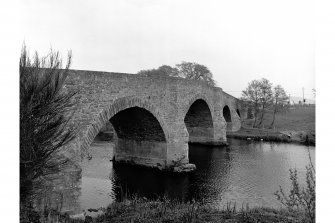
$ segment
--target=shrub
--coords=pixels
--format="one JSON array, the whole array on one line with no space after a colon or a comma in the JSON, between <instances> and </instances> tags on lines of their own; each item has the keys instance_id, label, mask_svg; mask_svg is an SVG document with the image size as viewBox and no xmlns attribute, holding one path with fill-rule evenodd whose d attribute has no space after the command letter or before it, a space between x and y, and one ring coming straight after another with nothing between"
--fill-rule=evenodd
<instances>
[{"instance_id":1,"label":"shrub","mask_svg":"<svg viewBox=\"0 0 335 223\"><path fill-rule=\"evenodd\" d=\"M71 53L69 53L66 68L62 70L62 63L58 52L51 51L46 57L39 57L37 52L31 60L24 45L21 54L19 66L20 80L20 209L32 205L32 201L35 195L39 193L39 189L46 179L54 174L58 173L61 169L67 163L67 159L59 153L60 149L71 141L75 136L75 130L70 128L69 123L71 116L70 112L74 104L72 101L75 92L65 91L63 87L71 61Z\"/></svg>"},{"instance_id":2,"label":"shrub","mask_svg":"<svg viewBox=\"0 0 335 223\"><path fill-rule=\"evenodd\" d=\"M280 187L279 191L276 191L275 194L278 200L286 207L291 211L296 210L302 210L305 215L305 222L315 222L315 169L310 160L310 164L306 168L306 187L302 187L299 183L296 169L290 169L291 190L288 195L284 192L282 188Z\"/></svg>"}]
</instances>

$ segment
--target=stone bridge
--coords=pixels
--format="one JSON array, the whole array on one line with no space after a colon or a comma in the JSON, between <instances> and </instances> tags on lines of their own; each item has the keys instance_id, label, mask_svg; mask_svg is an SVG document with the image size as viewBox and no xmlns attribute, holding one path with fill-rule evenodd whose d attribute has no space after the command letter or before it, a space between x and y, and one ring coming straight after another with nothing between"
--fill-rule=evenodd
<instances>
[{"instance_id":1,"label":"stone bridge","mask_svg":"<svg viewBox=\"0 0 335 223\"><path fill-rule=\"evenodd\" d=\"M103 126L108 122L112 123L116 133L114 160L163 169L169 169L189 163L188 152L188 143L198 143L214 145L226 145L226 130L237 131L240 127L240 107L237 99L226 93L220 88L210 86L205 83L197 81L164 76L147 76L131 74L113 73L90 71L70 70L66 83L66 89L75 89L78 93L75 98L77 102L72 121L79 127L79 133L71 146L78 156L78 151L83 157L87 153L93 140Z\"/></svg>"}]
</instances>

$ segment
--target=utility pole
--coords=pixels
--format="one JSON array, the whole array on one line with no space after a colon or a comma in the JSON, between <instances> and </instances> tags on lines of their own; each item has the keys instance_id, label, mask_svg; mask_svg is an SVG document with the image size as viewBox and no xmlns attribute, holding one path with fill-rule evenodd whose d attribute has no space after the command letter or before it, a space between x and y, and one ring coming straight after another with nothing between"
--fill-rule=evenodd
<instances>
[{"instance_id":1,"label":"utility pole","mask_svg":"<svg viewBox=\"0 0 335 223\"><path fill-rule=\"evenodd\" d=\"M291 105L290 93L289 96L289 105Z\"/></svg>"}]
</instances>

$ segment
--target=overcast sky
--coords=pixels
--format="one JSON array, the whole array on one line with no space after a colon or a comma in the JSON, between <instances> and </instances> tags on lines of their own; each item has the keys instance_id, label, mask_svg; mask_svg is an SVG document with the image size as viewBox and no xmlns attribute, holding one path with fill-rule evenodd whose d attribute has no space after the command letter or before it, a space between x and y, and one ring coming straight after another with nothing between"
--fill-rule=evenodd
<instances>
[{"instance_id":1,"label":"overcast sky","mask_svg":"<svg viewBox=\"0 0 335 223\"><path fill-rule=\"evenodd\" d=\"M78 69L117 72L134 73L142 69L156 68L164 64L173 66L183 61L196 62L207 66L212 72L219 87L238 98L252 79L268 78L273 84L280 84L293 96L302 96L302 88L305 87L305 97L313 99L312 88L315 88L314 61L315 2L310 0L297 1L293 0L233 0L224 1L220 0L111 0L88 1L82 0L75 1L45 0L22 0L19 5L20 25L19 34L31 52L36 50L42 55L47 53L51 46L62 53L65 59L67 50L72 50L73 56L72 69Z\"/></svg>"}]
</instances>

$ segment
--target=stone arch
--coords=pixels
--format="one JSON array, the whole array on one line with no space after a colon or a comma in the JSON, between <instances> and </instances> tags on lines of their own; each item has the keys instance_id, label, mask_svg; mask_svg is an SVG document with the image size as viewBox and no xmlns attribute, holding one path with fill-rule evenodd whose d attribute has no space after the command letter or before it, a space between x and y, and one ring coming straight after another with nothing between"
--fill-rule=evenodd
<instances>
[{"instance_id":1,"label":"stone arch","mask_svg":"<svg viewBox=\"0 0 335 223\"><path fill-rule=\"evenodd\" d=\"M203 97L197 96L191 99L187 108L187 112L183 113L184 121L186 128L189 137L188 142L196 142L196 143L213 141L214 135L214 119L212 111L209 104L207 100Z\"/></svg>"},{"instance_id":2,"label":"stone arch","mask_svg":"<svg viewBox=\"0 0 335 223\"><path fill-rule=\"evenodd\" d=\"M211 113L212 119L214 116L214 110L213 106L211 102L207 96L203 94L196 94L189 100L188 101L187 105L182 109L182 113L181 117L184 118L192 105L194 102L200 99L206 102L207 106L208 106Z\"/></svg>"},{"instance_id":3,"label":"stone arch","mask_svg":"<svg viewBox=\"0 0 335 223\"><path fill-rule=\"evenodd\" d=\"M118 137L119 138L137 141L149 141L166 142L165 136L161 126L156 118L147 110L143 108L137 106L135 107L127 108L115 114L110 120L113 126Z\"/></svg>"},{"instance_id":4,"label":"stone arch","mask_svg":"<svg viewBox=\"0 0 335 223\"><path fill-rule=\"evenodd\" d=\"M166 143L169 139L168 130L167 126L163 120L162 121L162 116L160 112L148 101L137 98L129 97L124 97L126 98L121 98L114 101L100 112L97 116L92 122L87 131L87 133L82 140L81 149L82 151L86 151L93 141L95 137L99 132L102 127L114 116L120 112L130 108L138 108L143 109L151 113L153 117L157 120L164 134L165 139Z\"/></svg>"}]
</instances>

